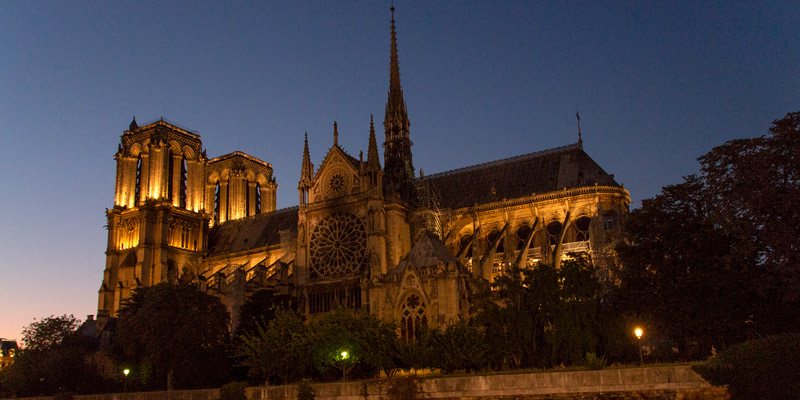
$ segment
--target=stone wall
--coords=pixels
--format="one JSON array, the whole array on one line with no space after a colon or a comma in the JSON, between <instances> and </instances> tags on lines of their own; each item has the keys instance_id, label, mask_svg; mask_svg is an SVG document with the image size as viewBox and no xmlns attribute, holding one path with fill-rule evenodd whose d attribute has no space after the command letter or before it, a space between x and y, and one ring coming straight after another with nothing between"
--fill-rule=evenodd
<instances>
[{"instance_id":1,"label":"stone wall","mask_svg":"<svg viewBox=\"0 0 800 400\"><path fill-rule=\"evenodd\" d=\"M570 399L589 400L613 399L638 400L729 400L729 394L724 387L713 387L687 366L629 368L583 371L527 373L428 378L419 379L425 398L447 400L455 399L508 400L566 400ZM316 400L389 400L386 394L387 380L313 384L317 394ZM204 390L93 395L75 396L75 400L218 400L219 389ZM297 399L297 385L283 386L255 387L247 388L248 400L284 400Z\"/></svg>"}]
</instances>

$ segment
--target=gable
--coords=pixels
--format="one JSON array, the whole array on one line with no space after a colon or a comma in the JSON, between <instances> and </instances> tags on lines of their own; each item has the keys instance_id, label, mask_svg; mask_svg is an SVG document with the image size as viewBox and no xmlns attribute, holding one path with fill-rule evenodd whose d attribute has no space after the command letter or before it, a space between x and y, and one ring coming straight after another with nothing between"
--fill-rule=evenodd
<instances>
[{"instance_id":1,"label":"gable","mask_svg":"<svg viewBox=\"0 0 800 400\"><path fill-rule=\"evenodd\" d=\"M360 161L349 155L336 144L329 151L315 175L313 179L310 195L309 202L317 202L327 199L341 197L352 193L353 189L360 185L359 168Z\"/></svg>"}]
</instances>

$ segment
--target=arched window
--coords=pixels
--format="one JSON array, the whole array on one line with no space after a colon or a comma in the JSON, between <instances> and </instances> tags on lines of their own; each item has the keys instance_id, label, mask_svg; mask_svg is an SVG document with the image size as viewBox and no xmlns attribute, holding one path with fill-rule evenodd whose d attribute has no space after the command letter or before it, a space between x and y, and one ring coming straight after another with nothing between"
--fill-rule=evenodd
<instances>
[{"instance_id":1,"label":"arched window","mask_svg":"<svg viewBox=\"0 0 800 400\"><path fill-rule=\"evenodd\" d=\"M591 223L591 219L586 216L582 216L576 220L575 224L576 230L576 241L589 241L589 230Z\"/></svg>"},{"instance_id":2,"label":"arched window","mask_svg":"<svg viewBox=\"0 0 800 400\"><path fill-rule=\"evenodd\" d=\"M187 206L187 177L188 171L186 160L187 159L183 158L181 159L180 184L179 191L180 189L179 198L180 199L179 206L185 209Z\"/></svg>"},{"instance_id":3,"label":"arched window","mask_svg":"<svg viewBox=\"0 0 800 400\"><path fill-rule=\"evenodd\" d=\"M615 214L611 213L603 216L603 226L604 230L613 230L617 229L617 219Z\"/></svg>"},{"instance_id":4,"label":"arched window","mask_svg":"<svg viewBox=\"0 0 800 400\"><path fill-rule=\"evenodd\" d=\"M173 198L175 170L174 172L174 153L171 148L168 153L168 171L167 178L168 176L167 189L167 200L171 202Z\"/></svg>"},{"instance_id":5,"label":"arched window","mask_svg":"<svg viewBox=\"0 0 800 400\"><path fill-rule=\"evenodd\" d=\"M472 257L472 234L465 234L460 238L459 243L460 247L459 248L459 253L464 255L467 259Z\"/></svg>"},{"instance_id":6,"label":"arched window","mask_svg":"<svg viewBox=\"0 0 800 400\"><path fill-rule=\"evenodd\" d=\"M140 154L137 160L136 171L135 187L134 194L134 206L138 205L140 201L141 191L142 158Z\"/></svg>"},{"instance_id":7,"label":"arched window","mask_svg":"<svg viewBox=\"0 0 800 400\"><path fill-rule=\"evenodd\" d=\"M532 232L531 226L526 225L521 225L516 232L517 241L516 248L517 251L523 250ZM534 242L532 239L528 247L530 248L534 248Z\"/></svg>"},{"instance_id":8,"label":"arched window","mask_svg":"<svg viewBox=\"0 0 800 400\"><path fill-rule=\"evenodd\" d=\"M487 235L488 246L492 246L492 244L497 240L497 244L495 252L496 254L504 253L504 240L500 236L500 229L495 229Z\"/></svg>"},{"instance_id":9,"label":"arched window","mask_svg":"<svg viewBox=\"0 0 800 400\"><path fill-rule=\"evenodd\" d=\"M214 221L219 223L220 219L220 208L221 194L220 192L221 190L219 181L217 181L215 185L214 200Z\"/></svg>"},{"instance_id":10,"label":"arched window","mask_svg":"<svg viewBox=\"0 0 800 400\"><path fill-rule=\"evenodd\" d=\"M255 214L257 214L261 213L261 200L262 202L261 195L261 191L260 184L256 182L255 189Z\"/></svg>"},{"instance_id":11,"label":"arched window","mask_svg":"<svg viewBox=\"0 0 800 400\"><path fill-rule=\"evenodd\" d=\"M554 220L548 224L546 230L549 237L549 242L551 246L555 246L557 242L562 230L562 226L561 222Z\"/></svg>"},{"instance_id":12,"label":"arched window","mask_svg":"<svg viewBox=\"0 0 800 400\"><path fill-rule=\"evenodd\" d=\"M408 340L418 339L420 336L422 331L427 325L427 318L424 306L418 296L414 294L410 294L403 303L402 313L400 322L401 336L402 337Z\"/></svg>"},{"instance_id":13,"label":"arched window","mask_svg":"<svg viewBox=\"0 0 800 400\"><path fill-rule=\"evenodd\" d=\"M245 200L245 206L244 210L245 216L250 216L250 210L251 202L250 198L251 198L249 191L249 183L246 183Z\"/></svg>"}]
</instances>

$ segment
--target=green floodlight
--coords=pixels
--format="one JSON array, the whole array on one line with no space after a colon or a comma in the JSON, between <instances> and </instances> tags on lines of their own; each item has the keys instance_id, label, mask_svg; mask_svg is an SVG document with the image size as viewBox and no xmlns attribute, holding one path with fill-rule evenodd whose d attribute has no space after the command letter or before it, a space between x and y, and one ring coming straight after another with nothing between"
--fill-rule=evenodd
<instances>
[{"instance_id":1,"label":"green floodlight","mask_svg":"<svg viewBox=\"0 0 800 400\"><path fill-rule=\"evenodd\" d=\"M349 354L347 350L343 350L340 354L341 360L345 360L349 358Z\"/></svg>"}]
</instances>

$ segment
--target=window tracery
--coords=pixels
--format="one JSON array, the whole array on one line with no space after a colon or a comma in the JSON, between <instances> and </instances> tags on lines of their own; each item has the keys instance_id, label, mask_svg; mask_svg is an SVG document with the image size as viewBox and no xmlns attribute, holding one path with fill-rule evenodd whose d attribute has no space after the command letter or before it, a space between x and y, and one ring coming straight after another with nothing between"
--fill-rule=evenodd
<instances>
[{"instance_id":1,"label":"window tracery","mask_svg":"<svg viewBox=\"0 0 800 400\"><path fill-rule=\"evenodd\" d=\"M311 279L329 279L351 275L362 270L366 262L366 234L364 224L357 216L349 212L338 212L322 219L315 227L311 234L309 249L311 264Z\"/></svg>"},{"instance_id":2,"label":"window tracery","mask_svg":"<svg viewBox=\"0 0 800 400\"><path fill-rule=\"evenodd\" d=\"M551 246L556 246L557 242L562 230L562 225L560 221L554 220L549 223L546 228L547 233L549 238L549 242Z\"/></svg>"},{"instance_id":3,"label":"window tracery","mask_svg":"<svg viewBox=\"0 0 800 400\"><path fill-rule=\"evenodd\" d=\"M576 220L575 224L576 232L576 241L589 241L589 230L591 223L591 219L586 216L582 216Z\"/></svg>"},{"instance_id":4,"label":"window tracery","mask_svg":"<svg viewBox=\"0 0 800 400\"><path fill-rule=\"evenodd\" d=\"M401 337L402 337L408 340L418 339L420 336L422 331L427 325L427 317L425 308L420 298L415 294L411 294L406 299L403 304L400 323Z\"/></svg>"}]
</instances>

